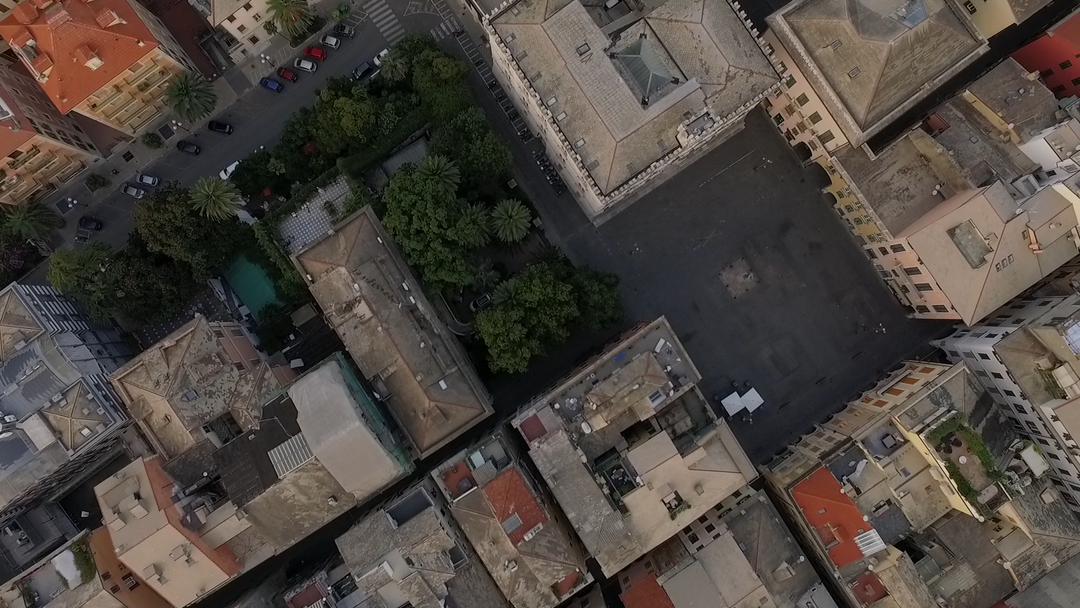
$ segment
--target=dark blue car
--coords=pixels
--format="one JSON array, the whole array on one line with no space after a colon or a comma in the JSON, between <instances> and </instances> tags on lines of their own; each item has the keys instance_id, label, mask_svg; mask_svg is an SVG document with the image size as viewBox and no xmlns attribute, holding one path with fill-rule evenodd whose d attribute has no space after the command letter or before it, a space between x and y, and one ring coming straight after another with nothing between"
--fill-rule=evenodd
<instances>
[{"instance_id":1,"label":"dark blue car","mask_svg":"<svg viewBox=\"0 0 1080 608\"><path fill-rule=\"evenodd\" d=\"M271 78L262 78L260 81L260 86L272 91L280 93L283 92L284 88L283 84L276 80Z\"/></svg>"}]
</instances>

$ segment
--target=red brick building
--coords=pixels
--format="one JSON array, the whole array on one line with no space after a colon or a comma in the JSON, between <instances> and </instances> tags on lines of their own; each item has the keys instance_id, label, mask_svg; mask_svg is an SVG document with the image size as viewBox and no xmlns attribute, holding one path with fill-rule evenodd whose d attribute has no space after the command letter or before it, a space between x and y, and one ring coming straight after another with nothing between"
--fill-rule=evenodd
<instances>
[{"instance_id":1,"label":"red brick building","mask_svg":"<svg viewBox=\"0 0 1080 608\"><path fill-rule=\"evenodd\" d=\"M1072 96L1080 96L1080 11L1077 11L1052 28L1043 36L1015 52L1012 57L1026 69L1032 72L1038 72L1046 86L1060 99Z\"/></svg>"}]
</instances>

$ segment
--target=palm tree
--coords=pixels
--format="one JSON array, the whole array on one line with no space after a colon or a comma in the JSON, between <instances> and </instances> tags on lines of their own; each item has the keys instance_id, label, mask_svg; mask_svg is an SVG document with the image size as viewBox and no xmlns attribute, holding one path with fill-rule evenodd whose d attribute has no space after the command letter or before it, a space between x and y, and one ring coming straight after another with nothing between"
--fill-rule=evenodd
<instances>
[{"instance_id":1,"label":"palm tree","mask_svg":"<svg viewBox=\"0 0 1080 608\"><path fill-rule=\"evenodd\" d=\"M217 100L217 96L211 85L207 81L191 72L184 72L172 78L167 87L165 93L166 102L179 117L190 122L195 122L209 115L213 110Z\"/></svg>"},{"instance_id":2,"label":"palm tree","mask_svg":"<svg viewBox=\"0 0 1080 608\"><path fill-rule=\"evenodd\" d=\"M473 283L473 287L478 291L485 291L493 287L499 282L500 274L490 259L485 259L480 262L476 269Z\"/></svg>"},{"instance_id":3,"label":"palm tree","mask_svg":"<svg viewBox=\"0 0 1080 608\"><path fill-rule=\"evenodd\" d=\"M484 205L480 203L470 203L465 205L462 215L461 221L463 233L476 236L474 238L470 236L468 245L472 248L479 248L487 245L490 239L490 213L488 208Z\"/></svg>"},{"instance_id":4,"label":"palm tree","mask_svg":"<svg viewBox=\"0 0 1080 608\"><path fill-rule=\"evenodd\" d=\"M35 201L16 206L8 211L3 219L3 228L8 233L24 239L46 239L59 223L59 218L51 209L42 203Z\"/></svg>"},{"instance_id":5,"label":"palm tree","mask_svg":"<svg viewBox=\"0 0 1080 608\"><path fill-rule=\"evenodd\" d=\"M421 162L418 168L418 174L424 177L431 178L438 182L450 191L455 191L460 180L460 172L455 163L444 156L436 154L432 154L424 158Z\"/></svg>"},{"instance_id":6,"label":"palm tree","mask_svg":"<svg viewBox=\"0 0 1080 608\"><path fill-rule=\"evenodd\" d=\"M203 216L217 220L224 220L232 216L242 204L242 198L238 189L232 182L223 180L218 177L205 177L198 180L191 189L190 200L192 204Z\"/></svg>"},{"instance_id":7,"label":"palm tree","mask_svg":"<svg viewBox=\"0 0 1080 608\"><path fill-rule=\"evenodd\" d=\"M543 263L556 266L566 263L567 259L564 253L556 246L550 243L546 243L532 254L532 263Z\"/></svg>"},{"instance_id":8,"label":"palm tree","mask_svg":"<svg viewBox=\"0 0 1080 608\"><path fill-rule=\"evenodd\" d=\"M498 284L493 291L492 297L496 306L508 305L512 305L517 298L516 280L511 278Z\"/></svg>"},{"instance_id":9,"label":"palm tree","mask_svg":"<svg viewBox=\"0 0 1080 608\"><path fill-rule=\"evenodd\" d=\"M520 241L529 233L529 226L532 219L529 209L520 202L514 199L506 199L497 204L491 214L491 219L495 236L500 240L506 243L515 243Z\"/></svg>"},{"instance_id":10,"label":"palm tree","mask_svg":"<svg viewBox=\"0 0 1080 608\"><path fill-rule=\"evenodd\" d=\"M305 0L268 0L268 11L271 21L276 25L279 32L290 38L296 38L303 35L314 20L314 15L312 10Z\"/></svg>"},{"instance_id":11,"label":"palm tree","mask_svg":"<svg viewBox=\"0 0 1080 608\"><path fill-rule=\"evenodd\" d=\"M381 71L382 76L392 82L399 82L404 80L408 76L410 69L409 63L401 53L393 51L382 60Z\"/></svg>"}]
</instances>

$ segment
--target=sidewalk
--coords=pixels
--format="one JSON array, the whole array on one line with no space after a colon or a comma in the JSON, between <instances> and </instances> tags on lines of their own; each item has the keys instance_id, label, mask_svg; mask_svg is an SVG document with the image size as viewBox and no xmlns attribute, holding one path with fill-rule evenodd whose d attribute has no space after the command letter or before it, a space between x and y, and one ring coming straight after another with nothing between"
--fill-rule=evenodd
<instances>
[{"instance_id":1,"label":"sidewalk","mask_svg":"<svg viewBox=\"0 0 1080 608\"><path fill-rule=\"evenodd\" d=\"M333 0L324 0L315 4L314 9L314 14L327 20L325 26L305 40L303 44L293 48L286 37L280 34L275 34L271 39L273 43L259 54L271 57L268 62L257 56L237 65L230 71L234 73L238 71L247 79L251 86L257 85L262 77L273 76L279 66L292 68L292 59L300 56L304 47L314 43L318 38L332 29L336 23L332 18L333 11L340 2ZM231 76L227 72L226 79Z\"/></svg>"},{"instance_id":2,"label":"sidewalk","mask_svg":"<svg viewBox=\"0 0 1080 608\"><path fill-rule=\"evenodd\" d=\"M173 152L176 142L189 134L182 129L197 130L215 115L236 102L237 94L222 78L211 83L218 97L214 110L206 118L192 125L185 122L181 130L173 130L170 120L180 120L168 110L152 122L153 127L144 131L159 133L164 141L164 146L157 149L147 147L141 141L141 135L116 147L109 157L95 160L88 164L87 170L53 193L43 201L67 219L67 225L59 231L59 240L51 244L55 247L74 243L78 217L84 214L93 214L93 208L116 193L123 183L131 180L145 167ZM91 174L98 174L110 180L111 184L92 193L85 186L86 178ZM73 205L69 200L78 201Z\"/></svg>"}]
</instances>

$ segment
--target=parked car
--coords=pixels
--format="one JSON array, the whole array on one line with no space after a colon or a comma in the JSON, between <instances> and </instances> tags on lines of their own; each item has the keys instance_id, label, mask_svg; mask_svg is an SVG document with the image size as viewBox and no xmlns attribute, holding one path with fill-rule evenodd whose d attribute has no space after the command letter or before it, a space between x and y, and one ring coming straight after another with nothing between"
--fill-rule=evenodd
<instances>
[{"instance_id":1,"label":"parked car","mask_svg":"<svg viewBox=\"0 0 1080 608\"><path fill-rule=\"evenodd\" d=\"M279 67L276 72L278 76L293 83L296 83L299 77L296 73L286 67Z\"/></svg>"},{"instance_id":2,"label":"parked car","mask_svg":"<svg viewBox=\"0 0 1080 608\"><path fill-rule=\"evenodd\" d=\"M91 216L81 216L78 222L79 228L92 231L101 231L104 225L102 221Z\"/></svg>"},{"instance_id":3,"label":"parked car","mask_svg":"<svg viewBox=\"0 0 1080 608\"><path fill-rule=\"evenodd\" d=\"M147 191L132 185L128 184L124 184L120 191L124 194L130 196L136 199L140 199L144 197Z\"/></svg>"},{"instance_id":4,"label":"parked car","mask_svg":"<svg viewBox=\"0 0 1080 608\"><path fill-rule=\"evenodd\" d=\"M304 49L303 54L304 58L322 61L326 60L328 56L326 50L316 46L309 46Z\"/></svg>"},{"instance_id":5,"label":"parked car","mask_svg":"<svg viewBox=\"0 0 1080 608\"><path fill-rule=\"evenodd\" d=\"M262 78L260 81L260 86L269 90L279 93L283 92L285 86L280 82L271 78Z\"/></svg>"},{"instance_id":6,"label":"parked car","mask_svg":"<svg viewBox=\"0 0 1080 608\"><path fill-rule=\"evenodd\" d=\"M375 56L373 60L375 66L380 66L385 58L389 53L389 49L384 49Z\"/></svg>"},{"instance_id":7,"label":"parked car","mask_svg":"<svg viewBox=\"0 0 1080 608\"><path fill-rule=\"evenodd\" d=\"M141 173L136 175L136 183L141 186L155 187L159 185L160 179L157 177Z\"/></svg>"},{"instance_id":8,"label":"parked car","mask_svg":"<svg viewBox=\"0 0 1080 608\"><path fill-rule=\"evenodd\" d=\"M224 180L229 178L233 174L240 163L240 161L235 161L224 169L219 173L219 177Z\"/></svg>"},{"instance_id":9,"label":"parked car","mask_svg":"<svg viewBox=\"0 0 1080 608\"><path fill-rule=\"evenodd\" d=\"M334 36L339 37L350 38L350 39L355 37L355 29L351 26L343 24L337 24L332 31Z\"/></svg>"},{"instance_id":10,"label":"parked car","mask_svg":"<svg viewBox=\"0 0 1080 608\"><path fill-rule=\"evenodd\" d=\"M365 62L355 68L352 72L352 78L357 81L365 78L369 76L374 72L374 68L369 63Z\"/></svg>"},{"instance_id":11,"label":"parked car","mask_svg":"<svg viewBox=\"0 0 1080 608\"><path fill-rule=\"evenodd\" d=\"M212 120L209 121L207 126L210 131L223 134L231 134L233 131L233 127L229 124L220 121Z\"/></svg>"},{"instance_id":12,"label":"parked car","mask_svg":"<svg viewBox=\"0 0 1080 608\"><path fill-rule=\"evenodd\" d=\"M191 142L184 140L182 140L177 143L176 148L180 151L189 154L194 155L198 155L201 151L201 147Z\"/></svg>"},{"instance_id":13,"label":"parked car","mask_svg":"<svg viewBox=\"0 0 1080 608\"><path fill-rule=\"evenodd\" d=\"M325 35L320 39L320 43L331 49L338 49L341 44L341 40L331 35Z\"/></svg>"},{"instance_id":14,"label":"parked car","mask_svg":"<svg viewBox=\"0 0 1080 608\"><path fill-rule=\"evenodd\" d=\"M317 71L318 66L315 62L305 59L298 59L300 58L294 60L294 67L298 69L309 73L313 73Z\"/></svg>"},{"instance_id":15,"label":"parked car","mask_svg":"<svg viewBox=\"0 0 1080 608\"><path fill-rule=\"evenodd\" d=\"M478 312L492 304L493 300L491 293L484 293L472 301L469 305L470 310L474 312Z\"/></svg>"}]
</instances>

